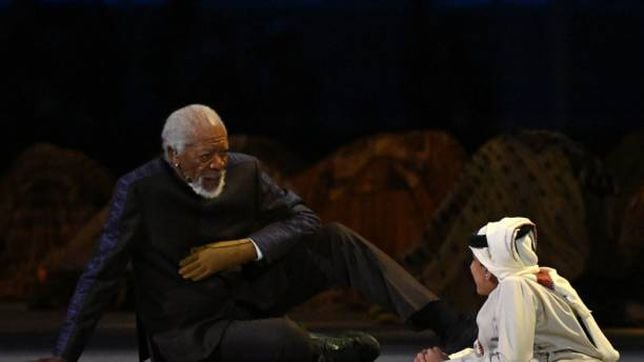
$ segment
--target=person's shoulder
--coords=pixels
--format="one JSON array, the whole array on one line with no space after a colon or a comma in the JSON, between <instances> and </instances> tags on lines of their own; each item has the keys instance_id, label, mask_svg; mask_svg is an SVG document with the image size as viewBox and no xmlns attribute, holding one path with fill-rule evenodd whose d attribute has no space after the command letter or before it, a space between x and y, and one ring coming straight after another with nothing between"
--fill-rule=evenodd
<instances>
[{"instance_id":1,"label":"person's shoulder","mask_svg":"<svg viewBox=\"0 0 644 362\"><path fill-rule=\"evenodd\" d=\"M521 283L525 282L526 278L521 276L515 275L510 275L506 277L499 283L513 284L520 283Z\"/></svg>"},{"instance_id":2,"label":"person's shoulder","mask_svg":"<svg viewBox=\"0 0 644 362\"><path fill-rule=\"evenodd\" d=\"M229 151L228 156L229 167L233 167L246 164L246 165L253 164L257 164L259 160L255 157L247 154L236 152L230 152Z\"/></svg>"},{"instance_id":3,"label":"person's shoulder","mask_svg":"<svg viewBox=\"0 0 644 362\"><path fill-rule=\"evenodd\" d=\"M163 158L159 157L149 161L145 163L125 174L121 176L117 182L117 187L127 187L132 184L144 178L153 176L162 172L163 172L166 166L165 163L166 162Z\"/></svg>"},{"instance_id":4,"label":"person's shoulder","mask_svg":"<svg viewBox=\"0 0 644 362\"><path fill-rule=\"evenodd\" d=\"M536 282L525 276L508 276L499 282L498 286L495 290L501 299L514 298L522 299L530 297L534 299L540 294L540 291L543 287Z\"/></svg>"},{"instance_id":5,"label":"person's shoulder","mask_svg":"<svg viewBox=\"0 0 644 362\"><path fill-rule=\"evenodd\" d=\"M510 305L517 305L522 304L529 299L531 299L534 294L529 287L521 277L511 276L507 276L498 283L497 287L492 290L486 301L486 305L490 305L494 308L506 308Z\"/></svg>"},{"instance_id":6,"label":"person's shoulder","mask_svg":"<svg viewBox=\"0 0 644 362\"><path fill-rule=\"evenodd\" d=\"M498 283L500 284L498 285L505 285L509 286L514 285L522 285L527 283L528 281L526 277L515 275L511 275L506 277Z\"/></svg>"},{"instance_id":7,"label":"person's shoulder","mask_svg":"<svg viewBox=\"0 0 644 362\"><path fill-rule=\"evenodd\" d=\"M526 278L521 276L510 275L512 276L508 276L499 282L498 289L503 290L513 290L524 289L528 288L528 289L532 288L530 281Z\"/></svg>"}]
</instances>

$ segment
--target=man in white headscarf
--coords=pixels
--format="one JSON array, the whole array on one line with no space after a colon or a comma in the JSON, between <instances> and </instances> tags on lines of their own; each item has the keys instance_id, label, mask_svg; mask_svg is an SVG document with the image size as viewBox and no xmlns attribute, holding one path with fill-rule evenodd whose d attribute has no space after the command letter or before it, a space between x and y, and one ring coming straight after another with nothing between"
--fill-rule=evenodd
<instances>
[{"instance_id":1,"label":"man in white headscarf","mask_svg":"<svg viewBox=\"0 0 644 362\"><path fill-rule=\"evenodd\" d=\"M421 351L416 357L415 362L429 362L445 360L474 361L616 361L620 356L601 331L588 309L567 280L557 274L555 269L539 266L536 251L537 234L535 224L525 217L507 217L495 222L486 223L471 239L469 245L474 257L470 267L479 294L488 296L487 300L478 313L477 322L479 329L478 338L473 347L448 356L436 347Z\"/></svg>"}]
</instances>

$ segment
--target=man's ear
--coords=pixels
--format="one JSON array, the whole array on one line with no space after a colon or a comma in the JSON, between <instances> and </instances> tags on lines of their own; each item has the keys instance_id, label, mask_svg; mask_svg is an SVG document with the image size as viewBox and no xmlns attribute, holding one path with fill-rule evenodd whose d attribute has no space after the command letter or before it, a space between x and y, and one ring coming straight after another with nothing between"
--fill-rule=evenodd
<instances>
[{"instance_id":1,"label":"man's ear","mask_svg":"<svg viewBox=\"0 0 644 362\"><path fill-rule=\"evenodd\" d=\"M166 149L166 153L168 157L168 160L173 164L177 164L178 162L177 157L177 153L171 146L167 146Z\"/></svg>"}]
</instances>

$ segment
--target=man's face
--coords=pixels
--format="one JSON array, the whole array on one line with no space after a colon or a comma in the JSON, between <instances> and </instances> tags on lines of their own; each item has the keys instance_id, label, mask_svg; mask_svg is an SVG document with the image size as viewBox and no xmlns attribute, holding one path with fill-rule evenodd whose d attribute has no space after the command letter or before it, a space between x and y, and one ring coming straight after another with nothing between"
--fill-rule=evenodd
<instances>
[{"instance_id":1,"label":"man's face","mask_svg":"<svg viewBox=\"0 0 644 362\"><path fill-rule=\"evenodd\" d=\"M182 177L193 189L197 193L202 196L209 198L217 197L223 190L225 173L225 169L228 161L228 141L225 129L222 125L212 125L208 124L200 127L196 130L194 138L188 142L182 152L171 156L171 160L173 164L178 164L177 170Z\"/></svg>"},{"instance_id":2,"label":"man's face","mask_svg":"<svg viewBox=\"0 0 644 362\"><path fill-rule=\"evenodd\" d=\"M479 260L474 257L470 265L470 270L474 280L476 287L477 294L485 296L488 295L495 289L497 285L497 281L495 277L481 264Z\"/></svg>"}]
</instances>

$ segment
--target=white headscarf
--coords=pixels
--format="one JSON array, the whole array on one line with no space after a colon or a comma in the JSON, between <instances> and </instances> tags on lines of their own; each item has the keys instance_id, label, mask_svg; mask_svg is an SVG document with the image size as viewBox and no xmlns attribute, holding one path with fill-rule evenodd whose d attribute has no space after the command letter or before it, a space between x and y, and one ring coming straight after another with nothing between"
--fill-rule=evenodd
<instances>
[{"instance_id":1,"label":"white headscarf","mask_svg":"<svg viewBox=\"0 0 644 362\"><path fill-rule=\"evenodd\" d=\"M470 246L471 250L479 261L500 281L511 275L518 275L533 274L539 272L538 259L536 252L536 227L534 223L528 219L523 217L506 217L496 222L490 222L478 230L477 235L485 235L487 240L487 247L478 248ZM533 229L518 239L517 235L521 227L527 225Z\"/></svg>"},{"instance_id":2,"label":"white headscarf","mask_svg":"<svg viewBox=\"0 0 644 362\"><path fill-rule=\"evenodd\" d=\"M614 361L619 358L619 354L612 346L598 327L590 311L583 302L575 290L566 279L558 275L555 269L547 268L539 268L536 250L537 235L535 224L529 219L522 217L506 217L496 222L491 222L479 229L477 235L484 235L487 240L487 247L469 247L475 256L500 282L508 276L521 276L536 282L537 280L536 274L541 270L546 271L552 280L551 290L565 300L581 319L600 353L605 361ZM517 239L521 226L531 226L531 230Z\"/></svg>"}]
</instances>

